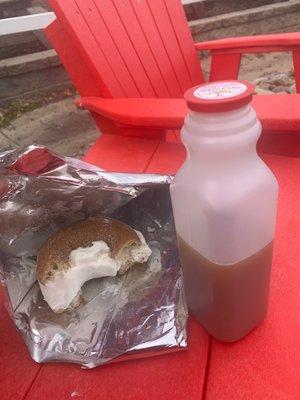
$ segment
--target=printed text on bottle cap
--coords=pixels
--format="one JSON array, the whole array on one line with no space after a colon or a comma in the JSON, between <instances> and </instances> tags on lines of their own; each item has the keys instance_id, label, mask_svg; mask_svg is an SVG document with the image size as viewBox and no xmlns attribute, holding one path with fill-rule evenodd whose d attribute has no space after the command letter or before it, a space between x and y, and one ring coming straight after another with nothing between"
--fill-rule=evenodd
<instances>
[{"instance_id":1,"label":"printed text on bottle cap","mask_svg":"<svg viewBox=\"0 0 300 400\"><path fill-rule=\"evenodd\" d=\"M218 82L206 85L197 88L194 92L194 96L200 99L210 99L212 100L223 99L239 95L247 90L247 86L242 83L238 82Z\"/></svg>"}]
</instances>

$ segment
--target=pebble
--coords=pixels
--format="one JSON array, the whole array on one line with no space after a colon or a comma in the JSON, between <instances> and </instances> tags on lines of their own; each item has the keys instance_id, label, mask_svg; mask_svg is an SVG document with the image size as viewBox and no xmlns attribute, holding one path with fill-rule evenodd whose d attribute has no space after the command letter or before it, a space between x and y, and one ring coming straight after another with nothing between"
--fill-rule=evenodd
<instances>
[{"instance_id":1,"label":"pebble","mask_svg":"<svg viewBox=\"0 0 300 400\"><path fill-rule=\"evenodd\" d=\"M256 86L256 92L264 95L266 91L274 93L281 93L285 94L290 93L295 93L294 71L291 70L286 73L272 73L256 79L254 82Z\"/></svg>"}]
</instances>

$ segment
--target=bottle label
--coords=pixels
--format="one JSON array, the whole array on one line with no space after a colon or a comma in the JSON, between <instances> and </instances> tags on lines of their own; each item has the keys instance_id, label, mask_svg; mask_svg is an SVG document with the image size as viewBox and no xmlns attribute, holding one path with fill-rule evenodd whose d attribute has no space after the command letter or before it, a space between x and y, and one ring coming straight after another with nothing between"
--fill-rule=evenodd
<instances>
[{"instance_id":1,"label":"bottle label","mask_svg":"<svg viewBox=\"0 0 300 400\"><path fill-rule=\"evenodd\" d=\"M213 100L223 99L232 97L237 96L243 93L247 90L247 86L242 83L238 82L217 82L202 86L198 88L193 92L194 96L200 99L204 99Z\"/></svg>"}]
</instances>

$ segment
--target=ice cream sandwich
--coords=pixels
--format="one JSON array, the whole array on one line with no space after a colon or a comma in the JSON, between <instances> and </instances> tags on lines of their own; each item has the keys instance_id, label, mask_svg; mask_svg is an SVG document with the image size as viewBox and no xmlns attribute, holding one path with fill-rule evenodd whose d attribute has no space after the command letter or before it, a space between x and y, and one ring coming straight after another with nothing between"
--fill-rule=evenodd
<instances>
[{"instance_id":1,"label":"ice cream sandwich","mask_svg":"<svg viewBox=\"0 0 300 400\"><path fill-rule=\"evenodd\" d=\"M46 241L38 252L37 263L37 276L44 298L52 310L57 313L71 310L80 305L82 301L82 293L81 288L86 281L95 278L123 274L136 263L146 263L152 251L147 244L141 232L135 230L128 225L118 220L107 218L90 218L58 231Z\"/></svg>"}]
</instances>

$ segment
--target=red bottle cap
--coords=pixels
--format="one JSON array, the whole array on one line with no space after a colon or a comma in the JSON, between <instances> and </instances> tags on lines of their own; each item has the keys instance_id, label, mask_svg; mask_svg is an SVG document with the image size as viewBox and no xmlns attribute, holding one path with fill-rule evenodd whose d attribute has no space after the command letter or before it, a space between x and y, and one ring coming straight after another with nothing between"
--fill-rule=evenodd
<instances>
[{"instance_id":1,"label":"red bottle cap","mask_svg":"<svg viewBox=\"0 0 300 400\"><path fill-rule=\"evenodd\" d=\"M190 89L185 92L184 97L186 99L188 107L193 111L207 113L222 112L234 110L240 108L249 103L252 99L254 87L251 83L243 80L225 80L223 81L217 81L210 83L201 84Z\"/></svg>"}]
</instances>

